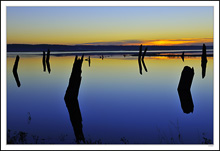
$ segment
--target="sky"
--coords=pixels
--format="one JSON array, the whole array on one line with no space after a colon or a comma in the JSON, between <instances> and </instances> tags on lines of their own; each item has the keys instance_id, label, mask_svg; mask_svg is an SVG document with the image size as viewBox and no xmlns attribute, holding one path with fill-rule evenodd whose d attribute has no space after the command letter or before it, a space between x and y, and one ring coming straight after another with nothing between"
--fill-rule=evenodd
<instances>
[{"instance_id":1,"label":"sky","mask_svg":"<svg viewBox=\"0 0 220 151\"><path fill-rule=\"evenodd\" d=\"M208 45L212 45L213 41L213 30L214 22L213 7L204 6L200 7L145 7L147 6L139 7L78 7L16 7L8 6L7 9L6 25L7 29L7 44L53 44L74 45L78 44L93 45L138 45L140 44L147 45L200 45L205 42Z\"/></svg>"}]
</instances>

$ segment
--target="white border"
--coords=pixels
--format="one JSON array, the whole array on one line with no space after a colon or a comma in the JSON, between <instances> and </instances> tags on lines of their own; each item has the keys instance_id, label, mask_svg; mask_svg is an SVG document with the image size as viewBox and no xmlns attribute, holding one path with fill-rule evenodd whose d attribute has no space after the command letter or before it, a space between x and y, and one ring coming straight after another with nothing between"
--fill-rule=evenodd
<instances>
[{"instance_id":1,"label":"white border","mask_svg":"<svg viewBox=\"0 0 220 151\"><path fill-rule=\"evenodd\" d=\"M39 1L41 2L33 1L8 1L10 2L2 1L1 4L1 58L1 120L1 149L6 150L29 150L33 149L42 150L115 150L113 149L122 150L179 150L177 149L186 150L219 150L219 2L217 1L155 1L95 1L63 1ZM214 6L214 101L214 145L6 145L6 98L6 6Z\"/></svg>"},{"instance_id":2,"label":"white border","mask_svg":"<svg viewBox=\"0 0 220 151\"><path fill-rule=\"evenodd\" d=\"M39 1L41 2L33 1L18 1L20 2L15 1L11 1L9 2L2 2L7 6L212 6L216 5L217 7L218 2L202 1L189 1L191 2L183 1Z\"/></svg>"}]
</instances>

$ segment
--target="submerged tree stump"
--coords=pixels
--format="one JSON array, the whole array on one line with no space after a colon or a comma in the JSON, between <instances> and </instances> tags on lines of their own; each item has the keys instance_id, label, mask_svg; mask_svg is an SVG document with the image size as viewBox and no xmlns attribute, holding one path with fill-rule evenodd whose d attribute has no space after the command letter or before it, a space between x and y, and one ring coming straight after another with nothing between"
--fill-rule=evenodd
<instances>
[{"instance_id":1,"label":"submerged tree stump","mask_svg":"<svg viewBox=\"0 0 220 151\"><path fill-rule=\"evenodd\" d=\"M18 75L17 71L19 59L20 58L17 54L16 58L13 68L13 73L17 86L20 87L21 85Z\"/></svg>"},{"instance_id":2,"label":"submerged tree stump","mask_svg":"<svg viewBox=\"0 0 220 151\"><path fill-rule=\"evenodd\" d=\"M142 49L142 45L141 43L140 48L138 57L139 71L142 76L142 70L141 59Z\"/></svg>"},{"instance_id":3,"label":"submerged tree stump","mask_svg":"<svg viewBox=\"0 0 220 151\"><path fill-rule=\"evenodd\" d=\"M187 113L193 112L194 108L194 106L192 98L190 89L191 87L192 82L194 75L194 69L189 67L190 66L185 66L182 72L179 83L178 87L177 91L178 90L179 97L180 99L181 105L183 112L189 114Z\"/></svg>"},{"instance_id":4,"label":"submerged tree stump","mask_svg":"<svg viewBox=\"0 0 220 151\"><path fill-rule=\"evenodd\" d=\"M79 142L82 141L85 143L85 140L84 135L82 129L82 119L81 112L79 106L78 99L78 95L82 77L81 76L82 71L81 69L84 55L82 58L78 60L76 55L74 64L73 66L71 75L69 81L69 85L68 85L64 99L69 113L71 122L73 127L77 143L81 143Z\"/></svg>"},{"instance_id":5,"label":"submerged tree stump","mask_svg":"<svg viewBox=\"0 0 220 151\"><path fill-rule=\"evenodd\" d=\"M50 61L50 50L48 48L46 60L47 69L50 74L51 71L50 64L49 59Z\"/></svg>"},{"instance_id":6,"label":"submerged tree stump","mask_svg":"<svg viewBox=\"0 0 220 151\"><path fill-rule=\"evenodd\" d=\"M202 78L204 78L206 74L206 67L207 61L206 48L205 44L203 44L203 49L201 59L202 75Z\"/></svg>"}]
</instances>

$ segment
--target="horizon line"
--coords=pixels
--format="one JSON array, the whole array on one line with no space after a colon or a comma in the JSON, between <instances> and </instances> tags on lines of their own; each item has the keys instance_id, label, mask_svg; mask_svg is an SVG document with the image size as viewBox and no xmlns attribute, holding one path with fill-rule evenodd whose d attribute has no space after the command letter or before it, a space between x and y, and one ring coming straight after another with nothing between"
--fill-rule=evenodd
<instances>
[{"instance_id":1,"label":"horizon line","mask_svg":"<svg viewBox=\"0 0 220 151\"><path fill-rule=\"evenodd\" d=\"M183 46L181 47L188 46L201 46L202 44L206 44L207 47L208 46L213 46L213 44L207 44L206 43L190 45L147 45L143 44L133 45L125 45L127 44L123 45L116 45L118 44L114 45L113 44L111 45L112 44L108 45L103 45L97 44L99 45L95 44L33 44L21 43L23 44L19 43L12 43L10 44L6 44L9 45L52 45L67 46L141 46L139 45L146 46L155 46L159 47L164 46Z\"/></svg>"}]
</instances>

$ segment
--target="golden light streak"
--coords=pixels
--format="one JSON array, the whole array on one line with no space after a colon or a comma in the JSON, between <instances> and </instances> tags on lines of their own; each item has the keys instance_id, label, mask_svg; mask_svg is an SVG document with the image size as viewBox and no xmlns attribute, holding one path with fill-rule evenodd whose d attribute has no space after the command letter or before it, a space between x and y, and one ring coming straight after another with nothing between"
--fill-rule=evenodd
<instances>
[{"instance_id":1,"label":"golden light streak","mask_svg":"<svg viewBox=\"0 0 220 151\"><path fill-rule=\"evenodd\" d=\"M146 41L143 42L143 45L147 45L162 46L167 46L182 45L188 45L203 43L213 43L213 38L185 38L181 39L162 39L158 40Z\"/></svg>"}]
</instances>

